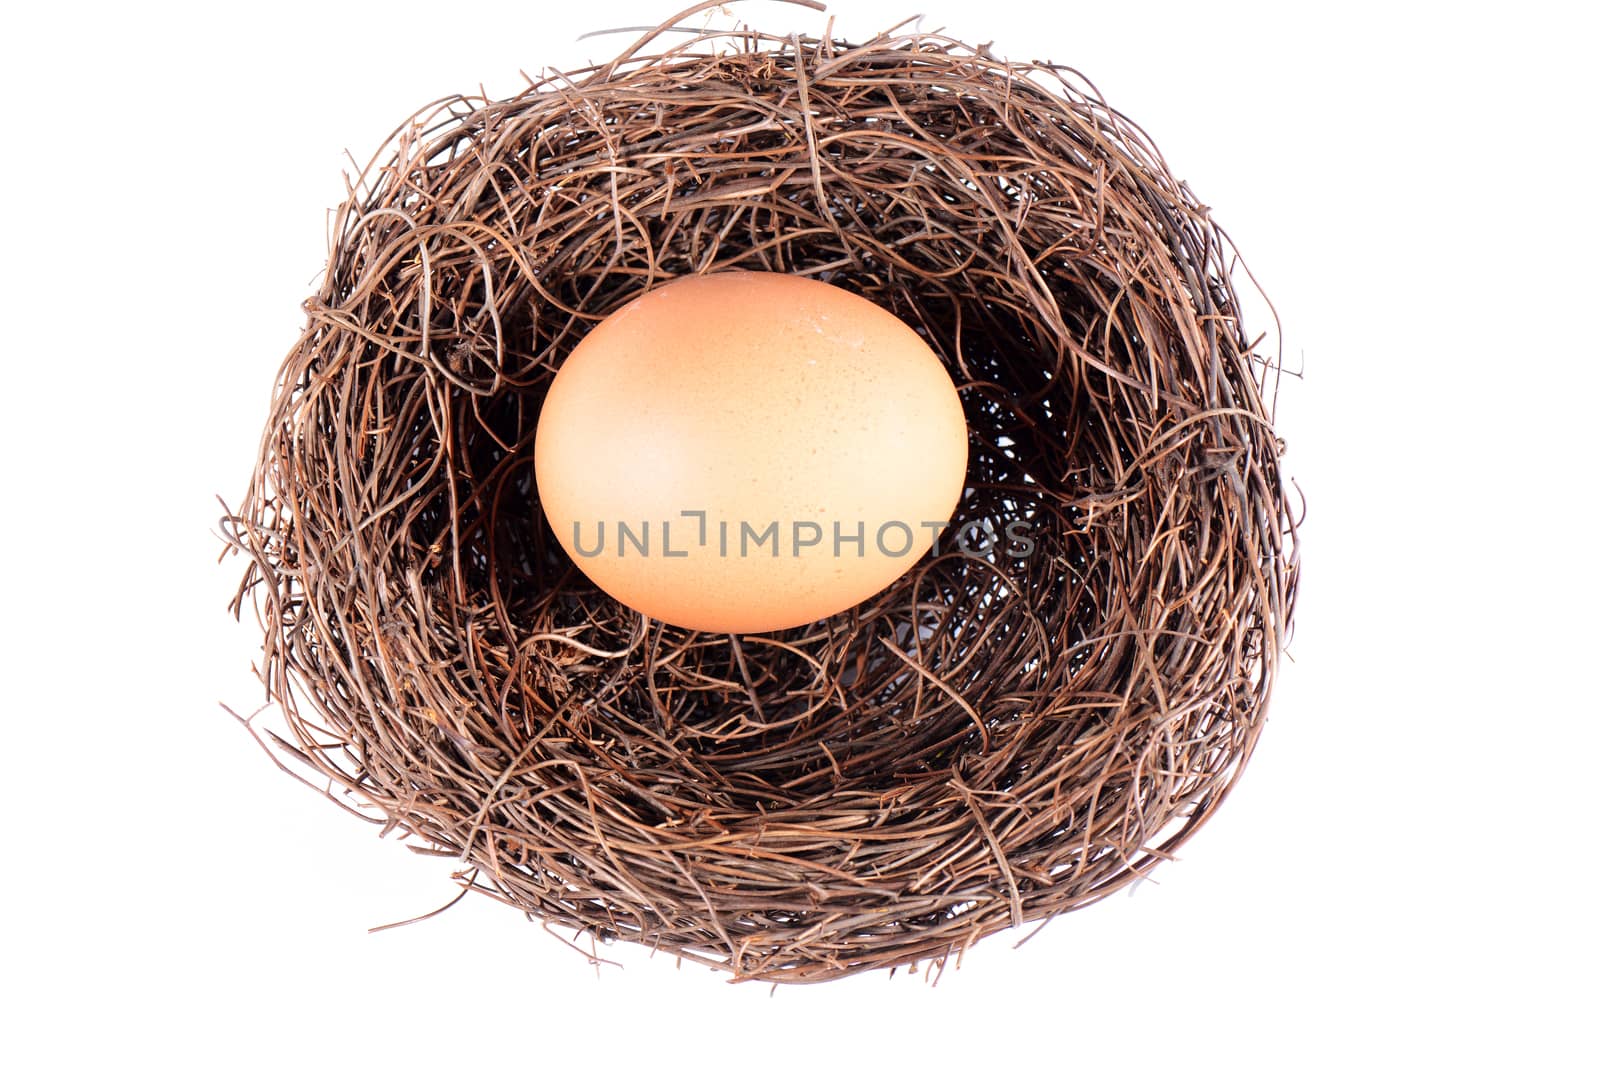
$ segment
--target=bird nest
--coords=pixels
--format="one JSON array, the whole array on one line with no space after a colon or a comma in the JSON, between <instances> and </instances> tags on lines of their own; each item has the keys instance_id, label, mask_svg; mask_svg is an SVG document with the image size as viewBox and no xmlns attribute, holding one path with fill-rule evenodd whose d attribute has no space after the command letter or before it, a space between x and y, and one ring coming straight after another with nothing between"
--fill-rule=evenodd
<instances>
[{"instance_id":1,"label":"bird nest","mask_svg":"<svg viewBox=\"0 0 1600 1068\"><path fill-rule=\"evenodd\" d=\"M1006 62L944 36L894 31L869 41L659 29L604 65L538 80L509 100L449 98L404 123L338 210L331 261L279 378L249 492L222 526L248 565L233 612L253 607L266 635L260 673L287 726L255 732L282 763L364 816L459 864L455 879L549 924L664 950L747 978L799 983L921 961L938 968L984 935L1076 909L1127 886L1189 839L1229 791L1257 741L1295 598L1295 527L1271 416L1274 362L1257 354L1240 320L1231 244L1138 129L1067 68ZM594 587L562 551L537 502L532 445L543 396L564 359L595 322L672 277L724 269L789 272L829 281L890 309L928 341L957 385L971 433L967 490L952 522L961 531L867 603L804 628L746 636L686 631L641 616ZM977 523L1002 514L1028 521L1033 552L1007 553Z\"/></svg>"}]
</instances>

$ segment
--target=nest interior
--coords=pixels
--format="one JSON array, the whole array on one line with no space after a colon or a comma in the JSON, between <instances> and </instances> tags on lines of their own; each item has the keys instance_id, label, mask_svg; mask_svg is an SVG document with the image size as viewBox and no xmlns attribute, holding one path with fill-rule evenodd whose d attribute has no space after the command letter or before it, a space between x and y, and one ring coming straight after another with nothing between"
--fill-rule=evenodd
<instances>
[{"instance_id":1,"label":"nest interior","mask_svg":"<svg viewBox=\"0 0 1600 1068\"><path fill-rule=\"evenodd\" d=\"M288 767L427 851L458 859L462 885L574 930L646 944L751 979L804 982L880 967L946 961L985 934L1072 910L1122 888L1185 842L1228 792L1256 742L1291 615L1298 555L1270 406L1270 372L1241 325L1228 241L1139 130L1069 70L1012 63L935 34L884 35L862 44L742 30L732 35L648 35L607 65L537 80L511 100L451 98L408 119L378 154L337 215L332 261L279 378L249 493L222 525L248 564L234 612L252 605L266 635L260 672L287 725L269 734ZM1027 520L1036 547L1024 557L951 542L859 608L801 629L743 637L683 631L639 616L594 588L564 555L538 508L530 448L543 394L564 358L595 322L648 287L680 275L729 268L802 273L854 290L894 312L927 339L957 383L971 431L968 489L954 523L1004 514Z\"/></svg>"}]
</instances>

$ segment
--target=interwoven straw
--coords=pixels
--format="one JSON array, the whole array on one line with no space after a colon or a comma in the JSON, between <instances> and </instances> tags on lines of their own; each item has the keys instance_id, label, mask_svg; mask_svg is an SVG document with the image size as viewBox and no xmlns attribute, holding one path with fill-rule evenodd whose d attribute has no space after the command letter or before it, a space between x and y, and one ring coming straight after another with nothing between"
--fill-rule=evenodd
<instances>
[{"instance_id":1,"label":"interwoven straw","mask_svg":"<svg viewBox=\"0 0 1600 1068\"><path fill-rule=\"evenodd\" d=\"M890 33L867 42L658 29L605 65L539 80L510 100L449 98L403 124L339 209L332 261L280 376L250 490L223 528L249 565L235 612L253 605L266 633L261 675L287 726L257 736L348 807L456 862L464 886L576 931L646 944L750 978L802 983L885 966L945 961L983 935L1081 907L1126 886L1189 839L1228 792L1255 745L1289 623L1298 571L1294 524L1271 417L1274 369L1240 323L1232 246L1142 133L1069 69L1009 63L940 35ZM859 609L795 630L751 637L687 632L640 617L592 586L563 554L537 506L531 448L542 397L561 362L594 323L645 289L679 275L727 268L795 272L846 287L891 310L921 333L950 369L972 430L968 492L954 521L1007 514L1031 521L1035 550L1020 557L949 542Z\"/></svg>"}]
</instances>

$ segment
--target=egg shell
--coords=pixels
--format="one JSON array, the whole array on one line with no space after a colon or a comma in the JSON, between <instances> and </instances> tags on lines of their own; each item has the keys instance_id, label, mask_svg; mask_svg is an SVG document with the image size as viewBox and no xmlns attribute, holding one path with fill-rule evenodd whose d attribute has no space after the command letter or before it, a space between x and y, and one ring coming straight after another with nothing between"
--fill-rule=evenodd
<instances>
[{"instance_id":1,"label":"egg shell","mask_svg":"<svg viewBox=\"0 0 1600 1068\"><path fill-rule=\"evenodd\" d=\"M942 363L917 333L885 309L837 286L787 274L729 271L679 278L649 290L597 324L566 359L547 393L536 432L535 465L540 502L557 538L582 571L613 597L654 618L686 628L735 633L764 632L805 624L850 608L884 589L924 555L962 496L967 462L967 427L956 389Z\"/></svg>"}]
</instances>

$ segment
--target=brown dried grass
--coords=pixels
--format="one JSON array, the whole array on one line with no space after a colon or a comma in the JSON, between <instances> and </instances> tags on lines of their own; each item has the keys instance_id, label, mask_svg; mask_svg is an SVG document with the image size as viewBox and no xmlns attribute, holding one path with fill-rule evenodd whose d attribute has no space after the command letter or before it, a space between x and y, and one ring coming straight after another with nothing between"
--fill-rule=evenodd
<instances>
[{"instance_id":1,"label":"brown dried grass","mask_svg":"<svg viewBox=\"0 0 1600 1068\"><path fill-rule=\"evenodd\" d=\"M344 805L467 867L456 878L545 922L656 947L748 978L801 982L948 958L984 935L1075 909L1126 886L1187 841L1229 791L1257 741L1292 610L1297 572L1295 529L1271 419L1274 363L1255 352L1239 318L1232 245L1143 134L1070 69L1007 62L939 35L890 33L862 44L744 31L673 38L663 27L604 66L538 79L511 100L449 98L399 128L338 212L335 249L303 335L283 365L250 490L222 525L249 565L234 612L253 604L266 636L260 675L287 728L256 732ZM589 326L648 287L679 275L732 267L806 274L858 291L912 323L950 368L973 431L968 495L955 519L1012 514L1030 519L1039 548L1025 559L942 551L858 609L791 632L742 637L675 630L627 610L584 580L540 518L530 460L535 421L550 379Z\"/></svg>"}]
</instances>

